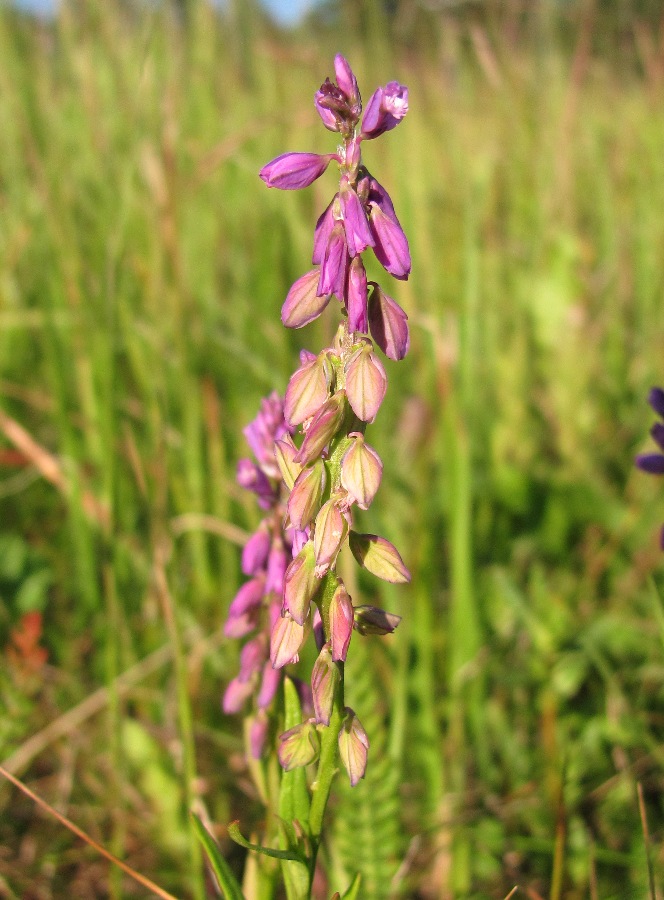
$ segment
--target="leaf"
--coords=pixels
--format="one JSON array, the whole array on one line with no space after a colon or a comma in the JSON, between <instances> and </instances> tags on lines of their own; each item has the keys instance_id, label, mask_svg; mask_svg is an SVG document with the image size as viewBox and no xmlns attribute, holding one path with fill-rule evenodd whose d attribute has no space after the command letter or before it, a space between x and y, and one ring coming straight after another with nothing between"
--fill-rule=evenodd
<instances>
[{"instance_id":1,"label":"leaf","mask_svg":"<svg viewBox=\"0 0 664 900\"><path fill-rule=\"evenodd\" d=\"M279 801L279 815L282 820L281 839L283 844L297 849L297 830L293 825L297 821L306 834L308 830L310 800L304 768L296 768L282 774ZM306 858L298 855L298 863L282 862L282 872L288 900L306 900L309 896L310 876ZM302 711L298 692L292 680L286 676L284 680L284 721L285 731L302 723Z\"/></svg>"},{"instance_id":2,"label":"leaf","mask_svg":"<svg viewBox=\"0 0 664 900\"><path fill-rule=\"evenodd\" d=\"M348 889L342 896L341 900L358 900L362 877L360 873L357 873Z\"/></svg>"},{"instance_id":3,"label":"leaf","mask_svg":"<svg viewBox=\"0 0 664 900\"><path fill-rule=\"evenodd\" d=\"M287 824L297 820L305 831L308 831L310 800L306 779L306 773L304 768L297 768L282 774L279 802L279 815ZM298 693L292 680L287 676L284 680L284 695L285 711L284 732L289 730L302 722L302 711Z\"/></svg>"},{"instance_id":4,"label":"leaf","mask_svg":"<svg viewBox=\"0 0 664 900\"><path fill-rule=\"evenodd\" d=\"M245 900L243 893L230 867L221 852L216 842L209 833L198 816L192 813L195 830L207 856L225 900Z\"/></svg>"},{"instance_id":5,"label":"leaf","mask_svg":"<svg viewBox=\"0 0 664 900\"><path fill-rule=\"evenodd\" d=\"M234 821L228 825L228 833L233 841L246 849L259 853L265 856L282 860L287 860L302 863L306 862L303 856L296 851L288 850L279 850L265 847L247 841L241 833L239 829L238 821Z\"/></svg>"}]
</instances>

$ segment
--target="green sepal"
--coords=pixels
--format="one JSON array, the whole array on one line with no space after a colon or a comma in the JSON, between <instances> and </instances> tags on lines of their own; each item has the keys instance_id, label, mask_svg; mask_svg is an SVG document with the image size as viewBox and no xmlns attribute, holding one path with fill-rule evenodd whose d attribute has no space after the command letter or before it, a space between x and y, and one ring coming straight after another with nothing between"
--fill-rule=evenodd
<instances>
[{"instance_id":1,"label":"green sepal","mask_svg":"<svg viewBox=\"0 0 664 900\"><path fill-rule=\"evenodd\" d=\"M252 843L245 839L239 829L238 822L234 821L228 825L228 832L229 836L234 842L247 849L269 857L284 860L292 861L304 864L306 861L302 855L296 851L292 850L280 850L266 847Z\"/></svg>"},{"instance_id":2,"label":"green sepal","mask_svg":"<svg viewBox=\"0 0 664 900\"><path fill-rule=\"evenodd\" d=\"M221 852L216 842L205 827L199 817L192 813L192 819L197 836L204 849L221 891L225 900L245 900L243 892L230 867Z\"/></svg>"}]
</instances>

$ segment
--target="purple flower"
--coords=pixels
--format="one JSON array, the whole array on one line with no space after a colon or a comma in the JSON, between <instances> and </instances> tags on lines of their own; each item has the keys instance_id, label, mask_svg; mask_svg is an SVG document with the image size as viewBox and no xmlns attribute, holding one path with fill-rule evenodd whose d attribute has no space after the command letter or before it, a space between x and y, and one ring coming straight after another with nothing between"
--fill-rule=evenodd
<instances>
[{"instance_id":1,"label":"purple flower","mask_svg":"<svg viewBox=\"0 0 664 900\"><path fill-rule=\"evenodd\" d=\"M284 404L282 399L275 391L262 400L259 412L255 419L244 428L243 433L262 471L271 478L279 478L280 474L274 455L274 442L291 431L284 419Z\"/></svg>"},{"instance_id":2,"label":"purple flower","mask_svg":"<svg viewBox=\"0 0 664 900\"><path fill-rule=\"evenodd\" d=\"M225 714L233 714L239 712L243 707L253 692L253 685L247 681L243 681L236 677L228 684L223 696L222 707Z\"/></svg>"},{"instance_id":3,"label":"purple flower","mask_svg":"<svg viewBox=\"0 0 664 900\"><path fill-rule=\"evenodd\" d=\"M664 453L639 454L635 460L636 466L649 474L664 475ZM655 412L664 420L664 390L659 387L654 387L649 391L648 401ZM651 428L650 434L661 450L664 451L664 423L655 423ZM660 532L660 546L664 551L664 525Z\"/></svg>"},{"instance_id":4,"label":"purple flower","mask_svg":"<svg viewBox=\"0 0 664 900\"><path fill-rule=\"evenodd\" d=\"M249 539L245 545L242 552L242 572L246 575L255 575L263 569L266 563L270 549L270 536L266 526L262 522L260 527Z\"/></svg>"},{"instance_id":5,"label":"purple flower","mask_svg":"<svg viewBox=\"0 0 664 900\"><path fill-rule=\"evenodd\" d=\"M388 358L395 360L402 360L409 350L409 332L406 313L394 300L382 291L378 284L372 283L372 290L368 303L368 316L371 335Z\"/></svg>"},{"instance_id":6,"label":"purple flower","mask_svg":"<svg viewBox=\"0 0 664 900\"><path fill-rule=\"evenodd\" d=\"M307 187L323 174L332 159L339 159L335 154L320 154L297 152L289 152L276 158L262 168L259 174L267 186L287 190L292 190Z\"/></svg>"},{"instance_id":7,"label":"purple flower","mask_svg":"<svg viewBox=\"0 0 664 900\"><path fill-rule=\"evenodd\" d=\"M400 225L393 220L377 203L370 203L369 223L375 242L373 249L376 257L386 271L401 280L407 280L411 267L410 253L407 239Z\"/></svg>"},{"instance_id":8,"label":"purple flower","mask_svg":"<svg viewBox=\"0 0 664 900\"><path fill-rule=\"evenodd\" d=\"M360 256L356 256L352 261L349 267L346 296L346 304L348 316L348 328L350 332L357 332L366 333L368 329L367 311L368 307L368 290L366 272Z\"/></svg>"},{"instance_id":9,"label":"purple flower","mask_svg":"<svg viewBox=\"0 0 664 900\"><path fill-rule=\"evenodd\" d=\"M340 197L341 208L343 215L346 240L349 255L353 258L360 254L370 246L374 246L375 240L369 227L365 210L355 190L345 178L341 186Z\"/></svg>"},{"instance_id":10,"label":"purple flower","mask_svg":"<svg viewBox=\"0 0 664 900\"><path fill-rule=\"evenodd\" d=\"M344 227L342 222L336 221L329 235L322 259L318 289L320 295L334 294L339 298L343 298L343 292L348 262L348 251Z\"/></svg>"},{"instance_id":11,"label":"purple flower","mask_svg":"<svg viewBox=\"0 0 664 900\"><path fill-rule=\"evenodd\" d=\"M362 124L362 139L373 139L396 127L408 112L408 88L395 81L391 81L383 88L378 88L371 97L367 104Z\"/></svg>"},{"instance_id":12,"label":"purple flower","mask_svg":"<svg viewBox=\"0 0 664 900\"><path fill-rule=\"evenodd\" d=\"M315 95L315 106L326 128L332 131L339 131L347 135L351 133L358 121L361 114L361 100L356 79L348 62L343 56L337 54L334 61L337 84L331 82L328 77Z\"/></svg>"},{"instance_id":13,"label":"purple flower","mask_svg":"<svg viewBox=\"0 0 664 900\"><path fill-rule=\"evenodd\" d=\"M340 210L338 200L339 196L337 193L333 199L317 221L314 232L314 241L312 259L313 265L321 265L325 254L325 250L332 230L336 220L340 215ZM335 217L335 210L338 212Z\"/></svg>"}]
</instances>

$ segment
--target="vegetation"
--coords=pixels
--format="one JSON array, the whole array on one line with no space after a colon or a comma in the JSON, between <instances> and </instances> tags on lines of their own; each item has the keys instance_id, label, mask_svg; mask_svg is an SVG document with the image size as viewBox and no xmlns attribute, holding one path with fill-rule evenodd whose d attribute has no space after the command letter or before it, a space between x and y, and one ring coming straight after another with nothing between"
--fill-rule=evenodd
<instances>
[{"instance_id":1,"label":"vegetation","mask_svg":"<svg viewBox=\"0 0 664 900\"><path fill-rule=\"evenodd\" d=\"M664 582L657 533L664 506L659 483L633 470L633 456L649 446L648 388L662 381L664 202L663 52L644 14L629 22L590 2L565 18L546 4L505 4L511 15L480 14L477 4L425 12L403 2L391 20L371 2L332 6L294 32L280 33L249 3L237 3L226 18L203 2L172 7L91 1L63 5L54 22L0 10L0 763L102 845L178 897L213 896L189 808L212 826L230 867L241 874L246 852L228 840L226 824L241 817L245 835L260 816L236 720L221 715L218 697L237 669L237 647L220 634L229 603L240 583L239 545L258 520L252 501L234 486L234 464L246 451L241 432L269 390L283 391L299 346L322 347L331 336L329 315L295 334L279 327L278 310L310 254L310 225L327 201L329 183L276 197L257 180L259 167L285 149L330 150L309 95L341 50L365 85L396 77L410 88L410 113L402 128L381 143L376 169L391 191L413 253L413 277L393 292L410 316L412 343L407 365L387 364L391 390L371 433L386 463L383 485L362 526L394 540L413 574L412 585L394 590L363 581L350 592L404 616L394 637L353 642L348 660L357 695L349 699L373 740L366 783L336 792L328 857L333 874L326 898L361 867L365 897L502 897L601 898L644 897L664 875ZM145 897L135 884L4 781L0 783L0 897ZM276 114L287 102L295 112L288 122Z\"/></svg>"}]
</instances>

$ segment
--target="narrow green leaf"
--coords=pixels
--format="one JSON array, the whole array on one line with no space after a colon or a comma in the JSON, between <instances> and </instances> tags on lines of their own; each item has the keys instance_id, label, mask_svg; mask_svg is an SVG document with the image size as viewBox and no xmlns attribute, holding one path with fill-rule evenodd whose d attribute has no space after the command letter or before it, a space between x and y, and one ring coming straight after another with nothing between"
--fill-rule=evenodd
<instances>
[{"instance_id":1,"label":"narrow green leaf","mask_svg":"<svg viewBox=\"0 0 664 900\"><path fill-rule=\"evenodd\" d=\"M217 844L207 830L198 816L192 813L192 818L195 831L201 844L202 844L225 900L245 900L243 893L230 867L221 852Z\"/></svg>"},{"instance_id":2,"label":"narrow green leaf","mask_svg":"<svg viewBox=\"0 0 664 900\"><path fill-rule=\"evenodd\" d=\"M342 900L358 900L359 896L359 891L361 884L361 874L357 873L348 889L342 896Z\"/></svg>"},{"instance_id":3,"label":"narrow green leaf","mask_svg":"<svg viewBox=\"0 0 664 900\"><path fill-rule=\"evenodd\" d=\"M308 831L310 800L306 779L306 773L304 768L297 768L288 772L284 772L282 777L279 801L279 815L284 822L290 824L296 819L305 831ZM284 681L284 693L285 713L284 730L287 731L302 722L302 712L299 697L293 681L287 677Z\"/></svg>"},{"instance_id":4,"label":"narrow green leaf","mask_svg":"<svg viewBox=\"0 0 664 900\"><path fill-rule=\"evenodd\" d=\"M305 768L301 767L282 773L279 801L279 814L282 821L281 836L282 845L297 848L297 829L293 826L296 820L307 834L308 830L310 799L307 785ZM305 900L309 897L310 875L306 860L300 857L300 863L282 862L282 872L288 900ZM284 726L286 731L302 722L302 711L298 693L291 678L284 678Z\"/></svg>"},{"instance_id":5,"label":"narrow green leaf","mask_svg":"<svg viewBox=\"0 0 664 900\"><path fill-rule=\"evenodd\" d=\"M251 850L266 856L282 860L287 860L300 863L304 863L305 861L302 855L296 851L288 850L279 850L265 847L247 841L241 833L237 821L228 825L228 832L231 839L244 848Z\"/></svg>"}]
</instances>

